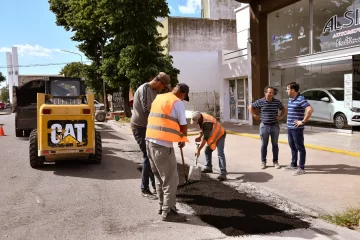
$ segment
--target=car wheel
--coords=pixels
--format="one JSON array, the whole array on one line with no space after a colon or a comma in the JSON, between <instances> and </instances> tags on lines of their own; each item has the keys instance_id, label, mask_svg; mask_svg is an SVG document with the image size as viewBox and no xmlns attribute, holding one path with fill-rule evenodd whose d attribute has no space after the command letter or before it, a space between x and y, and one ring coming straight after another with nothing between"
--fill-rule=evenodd
<instances>
[{"instance_id":1,"label":"car wheel","mask_svg":"<svg viewBox=\"0 0 360 240\"><path fill-rule=\"evenodd\" d=\"M104 112L100 112L98 113L97 113L95 117L96 121L101 122L105 122L106 118L106 113Z\"/></svg>"},{"instance_id":2,"label":"car wheel","mask_svg":"<svg viewBox=\"0 0 360 240\"><path fill-rule=\"evenodd\" d=\"M342 113L339 113L335 115L334 120L336 128L341 129L347 126L347 120L346 116Z\"/></svg>"}]
</instances>

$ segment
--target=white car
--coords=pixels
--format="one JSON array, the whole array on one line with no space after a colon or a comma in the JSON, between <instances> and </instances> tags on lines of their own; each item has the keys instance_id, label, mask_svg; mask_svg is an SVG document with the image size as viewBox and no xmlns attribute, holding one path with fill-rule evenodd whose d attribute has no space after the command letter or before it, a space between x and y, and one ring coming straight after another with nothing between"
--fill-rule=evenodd
<instances>
[{"instance_id":1,"label":"white car","mask_svg":"<svg viewBox=\"0 0 360 240\"><path fill-rule=\"evenodd\" d=\"M345 108L344 101L344 88L312 88L314 89L309 89L301 93L304 98L308 100L309 104L313 107L314 111L310 119L310 120L315 121L329 123L334 123L337 129L341 129L347 126L360 126L360 92L353 89L353 104L352 108Z\"/></svg>"},{"instance_id":2,"label":"white car","mask_svg":"<svg viewBox=\"0 0 360 240\"><path fill-rule=\"evenodd\" d=\"M105 108L103 103L99 103L97 100L94 100L95 110L104 110Z\"/></svg>"}]
</instances>

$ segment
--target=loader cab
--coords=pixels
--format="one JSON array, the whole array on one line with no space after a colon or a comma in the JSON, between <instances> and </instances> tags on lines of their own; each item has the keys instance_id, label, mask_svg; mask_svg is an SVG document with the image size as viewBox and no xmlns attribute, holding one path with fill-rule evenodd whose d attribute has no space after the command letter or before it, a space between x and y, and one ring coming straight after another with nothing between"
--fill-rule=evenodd
<instances>
[{"instance_id":1,"label":"loader cab","mask_svg":"<svg viewBox=\"0 0 360 240\"><path fill-rule=\"evenodd\" d=\"M50 78L48 82L46 82L46 90L45 88L46 102L48 104L83 104L87 103L86 98L86 90L85 81L79 78Z\"/></svg>"}]
</instances>

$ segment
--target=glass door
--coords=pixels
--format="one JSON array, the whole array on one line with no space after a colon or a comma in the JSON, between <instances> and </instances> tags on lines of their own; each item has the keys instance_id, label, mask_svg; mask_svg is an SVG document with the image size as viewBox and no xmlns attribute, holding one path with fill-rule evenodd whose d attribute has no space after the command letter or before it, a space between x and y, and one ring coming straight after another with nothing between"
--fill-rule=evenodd
<instances>
[{"instance_id":1,"label":"glass door","mask_svg":"<svg viewBox=\"0 0 360 240\"><path fill-rule=\"evenodd\" d=\"M247 102L248 96L248 79L246 78L242 78L244 79L238 79L236 80L237 96L237 119L240 120L248 120L248 100Z\"/></svg>"},{"instance_id":2,"label":"glass door","mask_svg":"<svg viewBox=\"0 0 360 240\"><path fill-rule=\"evenodd\" d=\"M236 106L237 108L236 99L236 81L234 80L229 80L229 94L230 112L230 119L237 119Z\"/></svg>"}]
</instances>

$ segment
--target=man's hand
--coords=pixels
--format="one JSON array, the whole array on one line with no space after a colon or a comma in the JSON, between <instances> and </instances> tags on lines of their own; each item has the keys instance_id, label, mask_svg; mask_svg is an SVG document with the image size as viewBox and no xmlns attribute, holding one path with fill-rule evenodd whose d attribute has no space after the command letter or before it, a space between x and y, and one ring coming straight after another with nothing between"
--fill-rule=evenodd
<instances>
[{"instance_id":1,"label":"man's hand","mask_svg":"<svg viewBox=\"0 0 360 240\"><path fill-rule=\"evenodd\" d=\"M297 127L304 125L305 124L301 121L297 120L298 121L294 121L294 126Z\"/></svg>"},{"instance_id":2,"label":"man's hand","mask_svg":"<svg viewBox=\"0 0 360 240\"><path fill-rule=\"evenodd\" d=\"M200 156L200 150L199 149L195 152L195 156L198 157Z\"/></svg>"},{"instance_id":3,"label":"man's hand","mask_svg":"<svg viewBox=\"0 0 360 240\"><path fill-rule=\"evenodd\" d=\"M179 148L183 148L185 146L185 142L179 142L178 145Z\"/></svg>"},{"instance_id":4,"label":"man's hand","mask_svg":"<svg viewBox=\"0 0 360 240\"><path fill-rule=\"evenodd\" d=\"M260 116L258 115L253 115L254 119L256 120L260 120Z\"/></svg>"},{"instance_id":5,"label":"man's hand","mask_svg":"<svg viewBox=\"0 0 360 240\"><path fill-rule=\"evenodd\" d=\"M276 119L278 121L282 120L282 117L281 116L277 116Z\"/></svg>"},{"instance_id":6,"label":"man's hand","mask_svg":"<svg viewBox=\"0 0 360 240\"><path fill-rule=\"evenodd\" d=\"M201 136L200 136L196 138L195 141L196 142L201 142Z\"/></svg>"}]
</instances>

